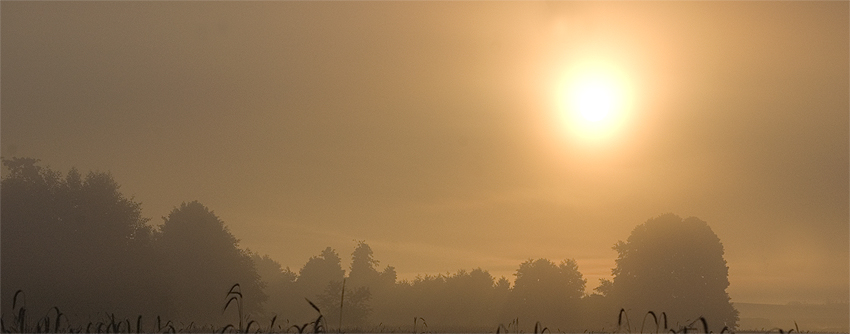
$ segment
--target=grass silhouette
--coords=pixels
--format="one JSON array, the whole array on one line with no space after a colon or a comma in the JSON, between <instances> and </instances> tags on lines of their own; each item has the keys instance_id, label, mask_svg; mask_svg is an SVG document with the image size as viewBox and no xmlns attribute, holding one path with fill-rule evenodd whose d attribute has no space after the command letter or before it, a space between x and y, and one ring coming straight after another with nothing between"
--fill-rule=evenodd
<instances>
[{"instance_id":1,"label":"grass silhouette","mask_svg":"<svg viewBox=\"0 0 850 334\"><path fill-rule=\"evenodd\" d=\"M84 326L73 325L65 314L56 307L50 308L44 316L32 322L26 307L26 296L22 290L17 290L12 300L12 322L7 324L4 314L0 319L0 332L9 333L149 333L143 329L141 314L136 318L134 329L130 319L117 319L114 313L105 313L105 319L97 322L89 322ZM281 325L276 326L278 315L273 316L265 329L255 320L251 320L243 314L241 287L237 282L227 292L222 314L232 305L236 305L238 318L236 324L228 324L218 329L211 326L197 326L193 323L178 327L170 320L163 323L161 318L157 315L155 329L152 333L208 333L212 332L223 333L327 333L329 329L322 311L315 303L305 298L306 302L317 312L317 317L312 321L301 324L295 324L285 327ZM639 333L665 333L676 334L699 333L714 333L709 330L707 319L701 317L677 328L668 327L667 313L661 312L661 318L653 311L649 311L644 315ZM619 310L617 328L613 333L632 333L628 313L624 308ZM515 318L508 325L497 324L494 333L524 333L520 328L519 318ZM424 318L414 316L413 333L426 333L428 326ZM361 331L356 328L352 332L409 332L408 330L388 328L379 325L367 331ZM779 328L757 331L764 333L777 332L781 334L801 333L795 320L795 328L786 330ZM554 333L538 320L533 327L533 334ZM650 325L655 324L655 332L645 332L647 319L651 319ZM718 334L732 333L731 328L725 327ZM338 333L346 332L341 328L337 328ZM606 333L605 331L595 332L584 333Z\"/></svg>"}]
</instances>

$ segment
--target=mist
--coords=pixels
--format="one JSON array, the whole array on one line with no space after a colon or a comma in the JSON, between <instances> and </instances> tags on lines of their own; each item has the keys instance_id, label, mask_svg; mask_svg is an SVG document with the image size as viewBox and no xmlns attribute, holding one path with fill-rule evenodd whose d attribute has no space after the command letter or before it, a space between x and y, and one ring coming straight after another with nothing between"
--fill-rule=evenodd
<instances>
[{"instance_id":1,"label":"mist","mask_svg":"<svg viewBox=\"0 0 850 334\"><path fill-rule=\"evenodd\" d=\"M578 299L588 301L606 281L615 281L616 243L628 240L637 227L667 214L704 221L719 239L728 271L727 295L743 319L770 319L756 305L846 305L850 297L850 188L848 3L768 2L764 3L406 2L129 2L3 2L0 6L0 154L8 161L16 157L40 159L31 166L54 172L65 182L75 167L84 181L89 171L108 173L124 200L137 205L136 227L151 233L150 248L166 253L158 237L171 214L186 204L198 203L224 223L243 259L252 258L259 276L261 260L295 282L306 264L329 247L339 256L341 273L314 288L278 286L278 296L259 288L256 310L269 315L290 310L298 322L314 314L302 297L316 300L332 282L350 278L351 254L365 242L378 261L377 272L393 266L395 283L489 275L494 292L503 276L513 291L521 264L543 258L554 266L572 260L585 281ZM604 141L577 136L560 100L576 64L596 63L620 73L629 96L628 113ZM34 232L19 227L45 217L10 214L23 207L37 213L49 204L14 187L17 173L3 165L3 314L11 304L10 272L25 272L24 251L10 247L9 234ZM361 325L425 318L429 325L480 325L492 330L520 315L505 308L461 319L438 315L381 313L376 288L371 288L371 313ZM25 291L29 303L76 308L73 297L36 296L39 284ZM177 299L164 290L133 313L167 313L164 301ZM587 312L610 324L621 306L611 305L612 311ZM233 281L209 293L215 308ZM454 310L465 307L435 300L435 308ZM35 248L43 259L55 259L50 248ZM514 304L506 291L499 301L488 305ZM44 274L35 272L18 276L23 282ZM298 302L282 302L290 291ZM846 332L846 312L838 321ZM790 326L777 320L766 327ZM90 258L81 249L76 261ZM93 205L88 218L104 206ZM63 235L46 226L43 233ZM281 311L268 309L278 300Z\"/></svg>"}]
</instances>

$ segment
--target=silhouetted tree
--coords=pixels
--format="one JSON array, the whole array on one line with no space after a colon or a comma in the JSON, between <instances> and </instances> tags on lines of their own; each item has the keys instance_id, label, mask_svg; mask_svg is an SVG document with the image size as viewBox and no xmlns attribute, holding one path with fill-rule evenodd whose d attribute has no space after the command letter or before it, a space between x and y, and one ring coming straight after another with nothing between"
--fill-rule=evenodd
<instances>
[{"instance_id":1,"label":"silhouetted tree","mask_svg":"<svg viewBox=\"0 0 850 334\"><path fill-rule=\"evenodd\" d=\"M375 314L379 317L385 317L388 313L392 313L396 310L396 306L391 301L396 300L395 285L397 275L394 267L388 265L383 271L378 271L377 267L380 262L374 258L372 248L364 241L359 241L352 254L352 259L348 276L346 283L346 287L351 289L356 292L359 288L365 288L369 296L369 312L361 312L365 315L371 314ZM344 310L345 322L354 325L362 325L368 322L366 318L361 319L350 317Z\"/></svg>"},{"instance_id":2,"label":"silhouetted tree","mask_svg":"<svg viewBox=\"0 0 850 334\"><path fill-rule=\"evenodd\" d=\"M161 229L160 245L168 255L168 263L169 285L175 313L172 317L185 321L194 321L204 324L222 323L222 308L225 302L225 295L233 284L239 283L243 294L242 303L245 313L258 313L266 297L262 290L263 286L250 255L245 251L238 248L238 241L220 219L206 207L196 200L176 208L166 217Z\"/></svg>"},{"instance_id":3,"label":"silhouetted tree","mask_svg":"<svg viewBox=\"0 0 850 334\"><path fill-rule=\"evenodd\" d=\"M252 252L251 257L255 264L258 273L265 286L264 291L268 298L263 306L264 313L269 317L278 316L281 321L286 319L294 321L302 319L293 319L291 316L297 313L299 309L303 309L305 305L303 298L297 291L296 282L297 278L297 274L291 271L288 267L284 268L276 261L272 259L267 255L262 256Z\"/></svg>"},{"instance_id":4,"label":"silhouetted tree","mask_svg":"<svg viewBox=\"0 0 850 334\"><path fill-rule=\"evenodd\" d=\"M370 290L366 287L360 287L352 288L346 284L345 289L345 296L341 295L343 286L343 282L337 281L331 281L328 285L325 291L318 299L318 303L331 326L338 326L340 318L340 311L342 311L343 321L342 323L343 327L356 327L365 325L371 310L369 306L369 301L371 298ZM342 303L342 310L340 310L340 303Z\"/></svg>"},{"instance_id":5,"label":"silhouetted tree","mask_svg":"<svg viewBox=\"0 0 850 334\"><path fill-rule=\"evenodd\" d=\"M510 283L506 277L502 276L496 282L494 287L495 289L497 298L506 298L510 292L511 288L511 284Z\"/></svg>"},{"instance_id":6,"label":"silhouetted tree","mask_svg":"<svg viewBox=\"0 0 850 334\"><path fill-rule=\"evenodd\" d=\"M462 270L446 278L446 286L445 297L450 309L455 311L453 318L449 318L449 322L471 326L483 326L490 325L496 322L500 304L496 299L496 291L492 275L487 271L480 268L476 268L469 272Z\"/></svg>"},{"instance_id":7,"label":"silhouetted tree","mask_svg":"<svg viewBox=\"0 0 850 334\"><path fill-rule=\"evenodd\" d=\"M389 265L378 275L378 286L385 286L389 287L393 286L396 282L397 278L397 273L395 267Z\"/></svg>"},{"instance_id":8,"label":"silhouetted tree","mask_svg":"<svg viewBox=\"0 0 850 334\"><path fill-rule=\"evenodd\" d=\"M617 324L617 317L619 310L610 297L613 281L606 279L600 279L600 285L595 288L593 293L583 297L582 318L585 329L603 332L607 329L616 328Z\"/></svg>"},{"instance_id":9,"label":"silhouetted tree","mask_svg":"<svg viewBox=\"0 0 850 334\"><path fill-rule=\"evenodd\" d=\"M406 317L420 317L428 319L433 324L446 324L452 315L447 311L446 280L446 276L442 274L436 275L418 275L411 281L401 281L397 289L400 299L399 307L401 308L399 314ZM442 309L439 305L443 305Z\"/></svg>"},{"instance_id":10,"label":"silhouetted tree","mask_svg":"<svg viewBox=\"0 0 850 334\"><path fill-rule=\"evenodd\" d=\"M634 229L626 242L620 241L613 247L619 254L613 274L614 278L610 287L605 287L608 296L635 316L641 316L650 310L657 313L666 312L672 324L686 325L701 316L705 317L713 330L719 332L724 325L734 329L738 319L738 312L733 308L726 290L729 285L728 274L723 247L719 239L706 222L694 217L683 219L673 214L667 214L648 220Z\"/></svg>"},{"instance_id":11,"label":"silhouetted tree","mask_svg":"<svg viewBox=\"0 0 850 334\"><path fill-rule=\"evenodd\" d=\"M611 280L605 279L600 279L600 285L593 289L597 292L594 293L603 297L608 296L611 292L613 288L613 283Z\"/></svg>"},{"instance_id":12,"label":"silhouetted tree","mask_svg":"<svg viewBox=\"0 0 850 334\"><path fill-rule=\"evenodd\" d=\"M335 281L342 282L346 272L342 269L341 260L337 252L330 247L326 247L319 256L311 257L305 265L301 268L296 282L299 290L305 298L316 300L318 296L324 293L330 283Z\"/></svg>"},{"instance_id":13,"label":"silhouetted tree","mask_svg":"<svg viewBox=\"0 0 850 334\"><path fill-rule=\"evenodd\" d=\"M578 270L576 262L572 259L563 261L558 265L546 259L530 260L522 263L516 273L516 279L511 294L511 303L508 308L509 314L519 317L521 321L533 322L540 321L543 325L554 328L567 329L581 329L573 327L578 326L580 301L584 293L586 281Z\"/></svg>"},{"instance_id":14,"label":"silhouetted tree","mask_svg":"<svg viewBox=\"0 0 850 334\"><path fill-rule=\"evenodd\" d=\"M410 319L414 317L426 319L430 329L450 331L460 329L466 330L473 329L477 330L497 323L498 316L509 288L509 284L506 279L500 280L498 287L494 282L493 277L485 270L478 268L471 271L461 270L453 274L443 274L418 276L412 281L402 281L396 284L396 312L386 314L395 314L396 319ZM379 318L382 322L387 323L386 318Z\"/></svg>"},{"instance_id":15,"label":"silhouetted tree","mask_svg":"<svg viewBox=\"0 0 850 334\"><path fill-rule=\"evenodd\" d=\"M29 307L37 309L57 306L69 315L84 318L108 310L120 315L151 314L164 296L156 277L160 271L151 244L151 229L141 215L140 204L123 196L110 174L91 172L84 177L74 168L63 178L60 173L37 165L37 159L15 158L2 161L9 173L2 180L0 216L2 221L2 270L2 300L8 301L17 289L25 290Z\"/></svg>"},{"instance_id":16,"label":"silhouetted tree","mask_svg":"<svg viewBox=\"0 0 850 334\"><path fill-rule=\"evenodd\" d=\"M358 241L358 244L352 254L352 260L348 277L347 284L353 287L369 287L376 282L380 274L376 268L379 262L374 259L371 247L363 241Z\"/></svg>"}]
</instances>

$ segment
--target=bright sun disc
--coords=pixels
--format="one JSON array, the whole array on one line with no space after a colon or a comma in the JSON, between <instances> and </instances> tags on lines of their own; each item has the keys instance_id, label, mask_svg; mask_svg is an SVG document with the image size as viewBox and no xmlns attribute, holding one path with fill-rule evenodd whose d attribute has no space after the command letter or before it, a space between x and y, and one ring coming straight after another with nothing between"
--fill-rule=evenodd
<instances>
[{"instance_id":1,"label":"bright sun disc","mask_svg":"<svg viewBox=\"0 0 850 334\"><path fill-rule=\"evenodd\" d=\"M629 96L625 77L620 73L607 66L596 64L576 67L568 74L566 84L561 92L562 108L572 133L576 134L583 138L594 139L609 137L617 132L625 120L629 104Z\"/></svg>"},{"instance_id":2,"label":"bright sun disc","mask_svg":"<svg viewBox=\"0 0 850 334\"><path fill-rule=\"evenodd\" d=\"M599 122L606 118L611 112L614 105L615 96L611 88L603 82L589 82L578 87L575 92L573 97L576 108L587 121L594 122Z\"/></svg>"}]
</instances>

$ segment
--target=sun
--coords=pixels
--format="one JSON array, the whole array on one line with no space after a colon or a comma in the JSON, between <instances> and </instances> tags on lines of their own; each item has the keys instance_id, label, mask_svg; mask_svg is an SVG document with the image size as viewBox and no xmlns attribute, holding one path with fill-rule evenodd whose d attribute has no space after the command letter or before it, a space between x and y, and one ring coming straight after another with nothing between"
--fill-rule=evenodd
<instances>
[{"instance_id":1,"label":"sun","mask_svg":"<svg viewBox=\"0 0 850 334\"><path fill-rule=\"evenodd\" d=\"M628 82L625 75L609 64L582 64L569 71L559 93L561 101L561 110L572 133L586 139L598 139L609 138L618 132L627 118L630 105L630 93Z\"/></svg>"},{"instance_id":2,"label":"sun","mask_svg":"<svg viewBox=\"0 0 850 334\"><path fill-rule=\"evenodd\" d=\"M591 81L577 85L573 92L571 99L577 112L586 120L594 123L602 121L610 114L616 103L617 95L614 91L611 84L603 81Z\"/></svg>"}]
</instances>

